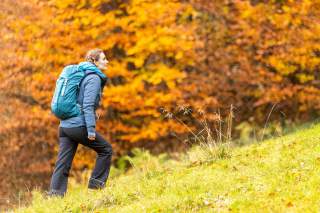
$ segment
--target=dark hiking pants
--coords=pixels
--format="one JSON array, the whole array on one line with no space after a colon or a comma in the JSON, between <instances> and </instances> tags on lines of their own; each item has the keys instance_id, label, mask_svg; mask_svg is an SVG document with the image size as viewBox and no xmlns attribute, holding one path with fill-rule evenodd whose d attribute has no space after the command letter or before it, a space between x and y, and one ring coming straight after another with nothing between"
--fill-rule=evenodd
<instances>
[{"instance_id":1,"label":"dark hiking pants","mask_svg":"<svg viewBox=\"0 0 320 213\"><path fill-rule=\"evenodd\" d=\"M89 180L88 188L95 189L100 189L105 187L105 183L109 175L111 163L112 151L112 147L109 142L104 139L97 131L95 140L89 140L86 127L81 127L67 128L59 127L59 149L58 156L52 176L51 181L49 193L51 195L55 195L62 196L66 194L69 173L72 163L74 157L79 143L92 149L97 153L96 163Z\"/></svg>"}]
</instances>

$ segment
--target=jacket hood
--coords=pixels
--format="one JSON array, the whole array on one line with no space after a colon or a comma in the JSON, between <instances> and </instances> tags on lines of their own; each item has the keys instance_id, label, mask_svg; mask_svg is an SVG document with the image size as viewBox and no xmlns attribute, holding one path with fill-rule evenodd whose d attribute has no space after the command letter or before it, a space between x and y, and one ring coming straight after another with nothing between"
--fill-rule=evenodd
<instances>
[{"instance_id":1,"label":"jacket hood","mask_svg":"<svg viewBox=\"0 0 320 213\"><path fill-rule=\"evenodd\" d=\"M90 62L82 62L78 64L79 68L79 71L83 71L87 73L85 74L94 73L95 73L99 75L102 81L102 85L104 86L108 78L96 65Z\"/></svg>"}]
</instances>

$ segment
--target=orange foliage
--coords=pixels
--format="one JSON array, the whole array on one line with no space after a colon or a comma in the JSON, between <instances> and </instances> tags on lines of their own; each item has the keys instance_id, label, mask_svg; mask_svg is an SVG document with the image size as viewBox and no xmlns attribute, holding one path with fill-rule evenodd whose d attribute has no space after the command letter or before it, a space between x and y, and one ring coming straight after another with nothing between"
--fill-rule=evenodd
<instances>
[{"instance_id":1,"label":"orange foliage","mask_svg":"<svg viewBox=\"0 0 320 213\"><path fill-rule=\"evenodd\" d=\"M29 0L25 2L31 12L21 11L20 18L9 20L6 25L8 30L4 35L13 36L11 46L14 50L11 54L15 58L14 64L10 64L9 58L3 65L3 70L8 70L0 79L4 82L1 86L4 96L12 101L7 106L8 110L14 111L8 115L6 124L0 127L0 135L6 140L10 140L7 145L13 149L6 154L22 153L16 160L22 161L29 165L22 164L16 167L16 173L24 178L41 171L48 176L52 170L57 146L58 121L50 112L50 104L56 80L63 67L68 64L77 63L83 60L85 52L97 46L105 51L110 62L110 68L106 73L111 80L104 90L100 111L102 115L97 123L97 130L104 135L112 143L115 153L114 160L120 155L126 153L134 146L144 146L151 141L167 141L168 147L172 146L172 140L164 140L171 137L170 132L174 131L182 133L186 131L183 125L162 118L159 108L172 106L182 95L176 85L185 78L184 67L194 63L194 30L196 26L190 18L195 12L190 4L173 1L162 0L157 2L140 0L91 1L73 0ZM80 153L76 156L73 168L77 170L93 166L93 153L80 146ZM10 0L4 5L9 8ZM49 184L47 179L43 184ZM6 166L16 163L13 161ZM164 149L155 147L159 151Z\"/></svg>"},{"instance_id":2,"label":"orange foliage","mask_svg":"<svg viewBox=\"0 0 320 213\"><path fill-rule=\"evenodd\" d=\"M81 62L87 50L97 47L104 49L110 62L110 68L106 73L111 80L104 90L100 110L102 115L98 121L97 128L113 145L116 156L126 153L134 146L143 146L156 151L170 150L182 146L172 134L186 135L189 131L184 122L193 130L197 128L197 115L178 121L166 118L160 113L163 108L171 110L178 105L190 105L193 112L204 111L209 123L218 117L212 113L219 109L228 111L231 104L235 107L235 125L247 121L262 125L272 106L277 104L271 119L309 120L319 115L320 103L319 76L320 54L320 12L320 2L307 0L296 1L278 0L248 0L238 1L216 0L194 0L186 1L164 0L155 1L139 0L30 0L23 1L3 0L0 4L0 32L1 40L0 81L0 118L3 124L0 126L1 160L0 168L25 179L32 177L49 177L54 162L57 145L58 121L50 112L50 104L56 80L64 65ZM80 146L80 154L76 156L74 169L79 170L92 166L93 153ZM1 178L3 189L12 187L6 178ZM15 181L24 184L22 178Z\"/></svg>"},{"instance_id":3,"label":"orange foliage","mask_svg":"<svg viewBox=\"0 0 320 213\"><path fill-rule=\"evenodd\" d=\"M201 12L199 20L199 36L201 41L198 53L197 67L190 70L183 87L188 96L193 100L192 104L201 106L207 111L214 111L218 107L223 109L228 108L232 103L235 107L235 117L238 123L249 120L255 124L264 124L265 120L273 105L277 105L270 119L277 120L307 121L315 118L319 115L320 103L319 76L320 60L320 41L318 37L320 30L319 24L320 20L320 2L307 0L299 1L256 0L252 1L224 1L194 0L190 2Z\"/></svg>"}]
</instances>

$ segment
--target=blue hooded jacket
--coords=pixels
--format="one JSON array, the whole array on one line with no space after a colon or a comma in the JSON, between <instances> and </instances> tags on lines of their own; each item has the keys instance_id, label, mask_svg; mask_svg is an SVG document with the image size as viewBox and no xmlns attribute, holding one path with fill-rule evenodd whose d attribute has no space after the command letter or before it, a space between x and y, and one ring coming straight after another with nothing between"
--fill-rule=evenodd
<instances>
[{"instance_id":1,"label":"blue hooded jacket","mask_svg":"<svg viewBox=\"0 0 320 213\"><path fill-rule=\"evenodd\" d=\"M99 68L94 64L90 62L80 62L79 65L79 70L86 72L86 74L90 74L83 78L82 82L80 84L80 88L78 97L77 101L82 111L82 114L76 117L72 117L64 120L60 120L60 127L69 128L75 127L86 126L87 130L88 136L95 136L96 119L97 119L95 112L99 105L105 84L108 78L105 74L101 72Z\"/></svg>"}]
</instances>

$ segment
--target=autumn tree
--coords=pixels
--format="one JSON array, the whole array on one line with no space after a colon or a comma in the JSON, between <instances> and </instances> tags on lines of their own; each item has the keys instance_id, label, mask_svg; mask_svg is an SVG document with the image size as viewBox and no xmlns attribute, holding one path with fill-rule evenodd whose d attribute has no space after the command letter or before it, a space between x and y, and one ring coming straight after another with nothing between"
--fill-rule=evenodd
<instances>
[{"instance_id":1,"label":"autumn tree","mask_svg":"<svg viewBox=\"0 0 320 213\"><path fill-rule=\"evenodd\" d=\"M110 63L110 68L106 73L110 80L109 84L104 90L100 111L103 117L97 123L97 130L106 136L113 146L115 153L114 160L117 156L127 153L133 146L147 146L159 151L180 146L171 139L170 132L184 133L186 130L182 124L170 119L164 119L159 109L175 105L182 95L176 85L186 77L185 69L194 63L194 38L193 34L195 26L193 19L195 12L190 4L174 1L112 0L96 1L80 0L53 0L49 1L35 0L26 1L30 12L24 11L20 17L10 20L7 25L15 41L13 56L19 58L11 65L10 60L4 62L4 69L9 70L8 74L1 76L4 94L8 99L9 111L6 125L0 127L1 136L8 141L8 146L12 147L11 155L15 156L7 166L15 164L16 174L22 177L36 177L49 176L53 167L58 138L58 120L50 112L50 104L54 89L56 79L64 66L82 61L86 52L90 49L98 47L106 51ZM73 168L77 171L91 166L95 154L80 146ZM44 180L49 178L41 178L44 184L48 184ZM19 178L21 184L25 179Z\"/></svg>"},{"instance_id":2,"label":"autumn tree","mask_svg":"<svg viewBox=\"0 0 320 213\"><path fill-rule=\"evenodd\" d=\"M203 42L197 52L199 56L195 67L191 68L187 78L183 81L185 94L193 100L192 104L201 106L208 112L214 112L218 109L227 112L230 105L234 105L236 125L246 121L253 126L263 126L270 113L270 121L278 121L284 124L288 121L295 122L311 120L317 118L319 110L319 64L320 60L319 53L319 24L320 18L319 13L320 5L319 1L217 1L195 0L191 2L201 15L198 21L197 40Z\"/></svg>"}]
</instances>

